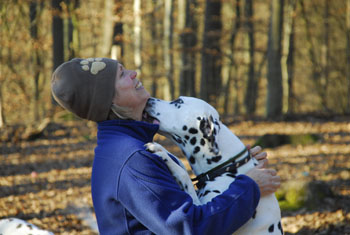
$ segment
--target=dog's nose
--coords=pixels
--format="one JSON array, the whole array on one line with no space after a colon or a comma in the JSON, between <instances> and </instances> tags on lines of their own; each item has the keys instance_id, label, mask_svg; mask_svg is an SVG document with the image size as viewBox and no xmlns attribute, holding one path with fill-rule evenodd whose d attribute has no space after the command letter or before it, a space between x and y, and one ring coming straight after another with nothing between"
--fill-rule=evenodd
<instances>
[{"instance_id":1,"label":"dog's nose","mask_svg":"<svg viewBox=\"0 0 350 235\"><path fill-rule=\"evenodd\" d=\"M154 104L156 100L155 98L149 98L147 102L147 107L151 107L153 104L154 106Z\"/></svg>"}]
</instances>

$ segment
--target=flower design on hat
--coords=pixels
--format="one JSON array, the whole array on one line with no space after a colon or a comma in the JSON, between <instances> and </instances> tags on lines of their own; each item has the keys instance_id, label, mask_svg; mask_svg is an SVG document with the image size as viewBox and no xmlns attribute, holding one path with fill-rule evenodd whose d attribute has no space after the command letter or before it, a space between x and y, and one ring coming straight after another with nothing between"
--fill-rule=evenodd
<instances>
[{"instance_id":1,"label":"flower design on hat","mask_svg":"<svg viewBox=\"0 0 350 235\"><path fill-rule=\"evenodd\" d=\"M85 59L80 62L81 66L81 68L85 71L90 71L91 74L95 75L106 67L106 62L105 64L102 60L102 58L89 58Z\"/></svg>"}]
</instances>

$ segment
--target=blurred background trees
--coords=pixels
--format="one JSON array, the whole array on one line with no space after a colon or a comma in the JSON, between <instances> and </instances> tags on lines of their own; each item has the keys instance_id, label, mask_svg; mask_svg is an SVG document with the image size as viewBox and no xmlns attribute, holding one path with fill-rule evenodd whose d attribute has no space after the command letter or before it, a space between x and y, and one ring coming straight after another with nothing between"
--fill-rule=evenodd
<instances>
[{"instance_id":1,"label":"blurred background trees","mask_svg":"<svg viewBox=\"0 0 350 235\"><path fill-rule=\"evenodd\" d=\"M315 113L342 115L350 113L350 0L331 1L327 0L255 0L118 0L50 0L1 0L0 8L0 125L22 122L27 123L39 122L49 116L61 117L67 114L53 103L50 92L50 82L52 71L63 62L75 57L109 57L120 60L126 67L137 70L144 85L154 96L164 99L172 99L180 95L196 96L206 100L212 104L223 114L228 116L237 115L279 118L286 114L291 115Z\"/></svg>"}]
</instances>

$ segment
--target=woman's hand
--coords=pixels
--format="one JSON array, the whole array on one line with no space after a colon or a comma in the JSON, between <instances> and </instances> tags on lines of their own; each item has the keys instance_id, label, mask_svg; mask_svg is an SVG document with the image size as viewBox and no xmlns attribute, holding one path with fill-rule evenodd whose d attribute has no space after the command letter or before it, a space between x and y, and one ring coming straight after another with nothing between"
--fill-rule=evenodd
<instances>
[{"instance_id":1,"label":"woman's hand","mask_svg":"<svg viewBox=\"0 0 350 235\"><path fill-rule=\"evenodd\" d=\"M246 173L246 175L253 179L258 185L260 190L261 196L265 196L269 194L274 193L280 186L281 179L280 178L277 174L276 170L272 169L267 169L268 164L267 153L265 152L261 152L262 148L259 146L250 149L250 146L248 144L247 148L251 150L250 151L253 157L255 157L259 162L259 164L254 168Z\"/></svg>"},{"instance_id":2,"label":"woman's hand","mask_svg":"<svg viewBox=\"0 0 350 235\"><path fill-rule=\"evenodd\" d=\"M263 167L263 163L261 162L260 161L259 165L252 169L247 172L246 175L253 179L257 184L260 190L261 196L265 196L269 194L274 193L280 186L280 182L281 180L277 173L274 169L267 169Z\"/></svg>"},{"instance_id":3,"label":"woman's hand","mask_svg":"<svg viewBox=\"0 0 350 235\"><path fill-rule=\"evenodd\" d=\"M250 151L253 157L255 158L260 162L258 163L262 163L264 168L266 168L268 165L267 153L266 152L262 152L261 153L262 149L260 146L256 146L253 148L250 147L250 145L245 146L249 149L250 149Z\"/></svg>"}]
</instances>

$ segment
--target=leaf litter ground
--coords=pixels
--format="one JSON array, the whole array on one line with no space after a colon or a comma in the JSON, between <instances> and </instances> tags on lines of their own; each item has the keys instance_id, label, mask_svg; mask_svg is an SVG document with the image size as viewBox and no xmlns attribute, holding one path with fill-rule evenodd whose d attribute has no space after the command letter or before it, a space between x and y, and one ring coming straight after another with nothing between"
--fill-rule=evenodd
<instances>
[{"instance_id":1,"label":"leaf litter ground","mask_svg":"<svg viewBox=\"0 0 350 235\"><path fill-rule=\"evenodd\" d=\"M96 142L96 124L89 122L80 121L63 123L50 123L39 138L32 141L26 141L20 138L24 130L22 126L12 126L0 131L1 144L0 149L0 218L15 217L26 220L41 227L52 231L56 234L98 234L94 214L90 192L90 178L94 147ZM266 134L298 135L303 134L314 134L320 137L317 142L305 145L285 144L278 147L265 149L268 153L270 166L277 169L282 179L282 184L286 184L291 181L319 181L332 190L332 195L324 198L311 208L307 205L292 211L286 210L282 211L284 231L288 234L350 234L350 123L345 121L328 121L264 122L241 121L229 125L232 131L241 138L244 143L253 145L260 137ZM161 136L157 136L156 141L164 145L169 151L181 156L181 151L168 140Z\"/></svg>"}]
</instances>

